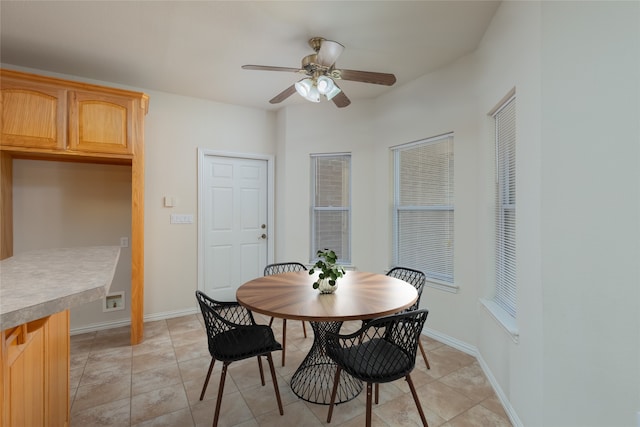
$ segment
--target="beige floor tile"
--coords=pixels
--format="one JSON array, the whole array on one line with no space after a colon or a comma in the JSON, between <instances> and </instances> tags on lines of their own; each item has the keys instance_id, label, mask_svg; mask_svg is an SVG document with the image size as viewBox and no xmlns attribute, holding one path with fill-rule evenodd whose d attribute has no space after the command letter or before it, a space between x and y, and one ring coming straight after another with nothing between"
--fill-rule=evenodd
<instances>
[{"instance_id":1,"label":"beige floor tile","mask_svg":"<svg viewBox=\"0 0 640 427\"><path fill-rule=\"evenodd\" d=\"M211 361L212 359L210 355L202 357L178 362L178 364L183 382L191 381L191 380L203 378L206 376ZM219 378L219 375L222 365L219 361L214 364L214 369L211 376L211 381L218 381L213 378Z\"/></svg>"},{"instance_id":2,"label":"beige floor tile","mask_svg":"<svg viewBox=\"0 0 640 427\"><path fill-rule=\"evenodd\" d=\"M182 381L177 363L174 364L146 370L132 374L132 395L134 396L163 387L170 386L182 386Z\"/></svg>"},{"instance_id":3,"label":"beige floor tile","mask_svg":"<svg viewBox=\"0 0 640 427\"><path fill-rule=\"evenodd\" d=\"M481 405L497 414L498 415L508 420L508 416L505 410L497 396L494 394L481 402Z\"/></svg>"},{"instance_id":4,"label":"beige floor tile","mask_svg":"<svg viewBox=\"0 0 640 427\"><path fill-rule=\"evenodd\" d=\"M281 416L277 410L259 416L255 418L260 427L273 427L294 426L317 427L325 425L326 423L321 422L308 407L306 404L301 401L297 401L284 407L284 414Z\"/></svg>"},{"instance_id":5,"label":"beige floor tile","mask_svg":"<svg viewBox=\"0 0 640 427\"><path fill-rule=\"evenodd\" d=\"M229 394L225 393L222 400L218 427L230 427L250 420L254 418L252 412L239 392ZM196 425L207 425L211 426L215 412L216 399L200 402L191 406L191 409Z\"/></svg>"},{"instance_id":6,"label":"beige floor tile","mask_svg":"<svg viewBox=\"0 0 640 427\"><path fill-rule=\"evenodd\" d=\"M118 382L130 382L131 378L131 371L123 369L114 369L110 367L102 370L85 370L80 380L78 387L82 387L92 385L108 384Z\"/></svg>"},{"instance_id":7,"label":"beige floor tile","mask_svg":"<svg viewBox=\"0 0 640 427\"><path fill-rule=\"evenodd\" d=\"M241 394L251 411L254 417L273 411L278 409L277 401L272 381L267 381L265 386L258 385L251 388L247 388L240 391ZM292 392L287 394L288 400L283 399L284 391L279 387L278 389L280 393L283 406L284 405L296 401ZM289 389L288 385L284 384L285 388Z\"/></svg>"},{"instance_id":8,"label":"beige floor tile","mask_svg":"<svg viewBox=\"0 0 640 427\"><path fill-rule=\"evenodd\" d=\"M71 413L74 414L89 408L125 398L130 398L131 385L130 376L122 378L114 376L109 378L109 382L93 384L78 387L71 409Z\"/></svg>"},{"instance_id":9,"label":"beige floor tile","mask_svg":"<svg viewBox=\"0 0 640 427\"><path fill-rule=\"evenodd\" d=\"M481 369L478 363L473 363L449 374L441 378L439 381L464 395L477 403L482 401L494 394L493 389Z\"/></svg>"},{"instance_id":10,"label":"beige floor tile","mask_svg":"<svg viewBox=\"0 0 640 427\"><path fill-rule=\"evenodd\" d=\"M422 422L415 402L410 394L406 394L383 404L377 405L373 404L373 412L389 426L399 427L410 426L421 426ZM429 426L435 427L445 422L443 418L429 409L424 403L422 397L420 397L421 405Z\"/></svg>"},{"instance_id":11,"label":"beige floor tile","mask_svg":"<svg viewBox=\"0 0 640 427\"><path fill-rule=\"evenodd\" d=\"M510 427L511 423L506 419L499 416L492 411L480 405L477 405L459 415L445 424L443 425L446 427L473 427L480 426L503 427Z\"/></svg>"},{"instance_id":12,"label":"beige floor tile","mask_svg":"<svg viewBox=\"0 0 640 427\"><path fill-rule=\"evenodd\" d=\"M331 423L332 424L340 425L360 415L365 413L366 407L365 403L356 398L351 400L334 406ZM328 415L329 405L323 405L310 403L306 402L307 407L313 412L318 419L325 423ZM362 391L361 395L364 395L365 390Z\"/></svg>"},{"instance_id":13,"label":"beige floor tile","mask_svg":"<svg viewBox=\"0 0 640 427\"><path fill-rule=\"evenodd\" d=\"M108 427L130 427L130 401L129 397L108 402L103 404L90 407L84 410L73 413L71 419L71 427L82 427L86 426L99 427L103 426Z\"/></svg>"},{"instance_id":14,"label":"beige floor tile","mask_svg":"<svg viewBox=\"0 0 640 427\"><path fill-rule=\"evenodd\" d=\"M474 406L475 402L446 385L436 381L416 389L416 390L424 409L425 408L433 412L445 420L449 420L463 412Z\"/></svg>"},{"instance_id":15,"label":"beige floor tile","mask_svg":"<svg viewBox=\"0 0 640 427\"><path fill-rule=\"evenodd\" d=\"M198 404L203 385L206 378L206 370L202 376L190 381L184 382L184 386L188 400L191 406ZM220 371L216 371L215 367L207 386L203 401L212 400L217 400L220 378ZM240 392L237 387L232 378L227 375L224 387L224 396L225 396Z\"/></svg>"},{"instance_id":16,"label":"beige floor tile","mask_svg":"<svg viewBox=\"0 0 640 427\"><path fill-rule=\"evenodd\" d=\"M131 401L131 423L135 424L183 409L189 407L184 389L181 384L180 386L169 386L157 389L144 393L132 396Z\"/></svg>"},{"instance_id":17,"label":"beige floor tile","mask_svg":"<svg viewBox=\"0 0 640 427\"><path fill-rule=\"evenodd\" d=\"M174 347L176 358L179 362L193 359L203 357L210 357L208 346L205 339L204 339L196 343L190 343L186 345L175 345Z\"/></svg>"},{"instance_id":18,"label":"beige floor tile","mask_svg":"<svg viewBox=\"0 0 640 427\"><path fill-rule=\"evenodd\" d=\"M177 364L177 361L174 350L172 346L168 346L167 348L135 356L132 359L132 373L138 373L150 369L155 369L165 367L172 367Z\"/></svg>"},{"instance_id":19,"label":"beige floor tile","mask_svg":"<svg viewBox=\"0 0 640 427\"><path fill-rule=\"evenodd\" d=\"M72 427L98 426L165 426L170 427L211 426L223 363L216 362L203 402L199 397L211 359L202 318L200 313L177 318L145 323L145 340L137 346L129 346L129 327L71 336L71 380L70 387ZM300 321L289 321L287 325L287 343L286 366L280 366L280 352L274 352L275 371L284 408L284 417L279 414L267 361L263 359L266 386L261 385L256 358L232 363L226 380L219 426L249 427L278 426L326 426L327 405L318 405L302 401L294 394L289 385L290 378L307 354L314 340L311 325L307 324L308 337L304 338ZM412 376L430 426L510 426L508 418L475 358L430 338L422 336L432 370L427 370L419 353ZM380 386L380 404L373 406L373 427L387 427L421 425L418 413L406 382L402 379ZM363 426L365 421L366 396L362 393L353 400L336 406L330 426L343 427ZM362 323L355 321L342 324L341 333L356 331ZM282 335L282 320L276 319L273 330L277 339ZM255 314L257 323L268 324L269 317Z\"/></svg>"},{"instance_id":20,"label":"beige floor tile","mask_svg":"<svg viewBox=\"0 0 640 427\"><path fill-rule=\"evenodd\" d=\"M362 414L351 419L343 423L339 424L334 424L334 419L329 425L334 425L337 427L361 427L365 425L366 421L366 414L363 412ZM390 425L383 420L374 412L372 413L371 423L373 427L393 427L393 424ZM430 427L435 427L437 426L432 426L430 423Z\"/></svg>"},{"instance_id":21,"label":"beige floor tile","mask_svg":"<svg viewBox=\"0 0 640 427\"><path fill-rule=\"evenodd\" d=\"M189 408L185 408L180 410L159 416L134 425L131 427L191 427L195 426L191 412Z\"/></svg>"},{"instance_id":22,"label":"beige floor tile","mask_svg":"<svg viewBox=\"0 0 640 427\"><path fill-rule=\"evenodd\" d=\"M166 335L157 335L151 338L147 338L146 335L143 342L132 347L132 352L133 356L139 356L145 354L173 348L173 343L170 336L167 331Z\"/></svg>"},{"instance_id":23,"label":"beige floor tile","mask_svg":"<svg viewBox=\"0 0 640 427\"><path fill-rule=\"evenodd\" d=\"M196 345L207 346L207 337L206 333L204 329L198 328L200 329L186 330L178 332L171 332L171 340L175 346Z\"/></svg>"},{"instance_id":24,"label":"beige floor tile","mask_svg":"<svg viewBox=\"0 0 640 427\"><path fill-rule=\"evenodd\" d=\"M126 371L131 369L132 355L132 347L117 347L112 349L104 347L100 350L92 351L87 360L85 367L85 372L100 371L102 370L115 369L122 371Z\"/></svg>"}]
</instances>

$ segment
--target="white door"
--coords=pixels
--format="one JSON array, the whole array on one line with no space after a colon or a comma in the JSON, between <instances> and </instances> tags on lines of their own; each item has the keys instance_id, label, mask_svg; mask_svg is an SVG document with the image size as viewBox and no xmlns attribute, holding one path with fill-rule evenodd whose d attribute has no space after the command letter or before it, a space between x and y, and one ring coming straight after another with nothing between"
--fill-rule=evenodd
<instances>
[{"instance_id":1,"label":"white door","mask_svg":"<svg viewBox=\"0 0 640 427\"><path fill-rule=\"evenodd\" d=\"M268 220L268 185L267 160L260 159L205 155L201 159L201 203L203 207L201 211L201 248L203 253L200 257L202 264L200 270L202 274L200 289L213 298L226 301L235 300L235 294L238 287L245 282L262 275L268 256Z\"/></svg>"}]
</instances>

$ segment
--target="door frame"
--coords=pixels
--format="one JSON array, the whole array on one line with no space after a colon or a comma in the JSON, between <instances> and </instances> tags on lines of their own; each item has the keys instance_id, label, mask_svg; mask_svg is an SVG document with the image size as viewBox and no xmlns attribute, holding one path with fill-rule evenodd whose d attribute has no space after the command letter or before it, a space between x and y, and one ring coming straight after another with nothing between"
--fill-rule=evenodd
<instances>
[{"instance_id":1,"label":"door frame","mask_svg":"<svg viewBox=\"0 0 640 427\"><path fill-rule=\"evenodd\" d=\"M198 247L198 268L197 275L198 289L204 291L204 263L205 243L202 237L204 220L204 196L205 180L203 172L205 157L224 157L237 159L256 160L266 161L267 167L267 264L272 263L274 258L275 239L274 226L275 222L274 217L274 187L274 156L261 154L229 152L198 148L198 219L197 235Z\"/></svg>"}]
</instances>

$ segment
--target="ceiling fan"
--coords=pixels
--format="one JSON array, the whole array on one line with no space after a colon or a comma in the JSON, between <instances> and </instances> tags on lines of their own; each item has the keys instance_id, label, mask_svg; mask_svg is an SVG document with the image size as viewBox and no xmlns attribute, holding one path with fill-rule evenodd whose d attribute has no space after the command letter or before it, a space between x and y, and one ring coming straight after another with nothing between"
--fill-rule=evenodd
<instances>
[{"instance_id":1,"label":"ceiling fan","mask_svg":"<svg viewBox=\"0 0 640 427\"><path fill-rule=\"evenodd\" d=\"M280 103L296 92L308 100L314 102L320 102L320 95L325 96L328 100L332 100L336 106L340 108L347 106L352 102L337 85L336 80L346 80L390 86L396 82L396 78L393 74L335 68L335 62L344 50L344 46L337 42L318 37L314 37L309 40L309 44L316 53L305 56L302 60L301 68L254 65L243 65L241 69L294 72L307 76L284 90L269 101L272 104Z\"/></svg>"}]
</instances>

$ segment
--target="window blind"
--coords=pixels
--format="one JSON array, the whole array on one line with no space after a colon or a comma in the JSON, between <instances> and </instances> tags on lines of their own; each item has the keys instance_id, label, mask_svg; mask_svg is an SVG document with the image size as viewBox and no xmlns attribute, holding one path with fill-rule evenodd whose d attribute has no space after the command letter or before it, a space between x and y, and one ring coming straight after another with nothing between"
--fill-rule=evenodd
<instances>
[{"instance_id":1,"label":"window blind","mask_svg":"<svg viewBox=\"0 0 640 427\"><path fill-rule=\"evenodd\" d=\"M453 285L454 231L454 173L453 134L448 134L394 148L394 248L393 253L394 265L409 267L422 271L431 279Z\"/></svg>"},{"instance_id":2,"label":"window blind","mask_svg":"<svg viewBox=\"0 0 640 427\"><path fill-rule=\"evenodd\" d=\"M311 196L311 253L310 260L315 262L317 251L327 248L332 250L337 254L339 264L351 264L350 241L351 211L351 185L350 172L351 158L350 154L313 154L311 158L312 185Z\"/></svg>"},{"instance_id":3,"label":"window blind","mask_svg":"<svg viewBox=\"0 0 640 427\"><path fill-rule=\"evenodd\" d=\"M497 191L496 203L496 289L495 302L508 313L515 318L516 314L516 295L517 291L516 276L516 159L516 104L515 97L511 97L494 115L495 123L496 155Z\"/></svg>"}]
</instances>

